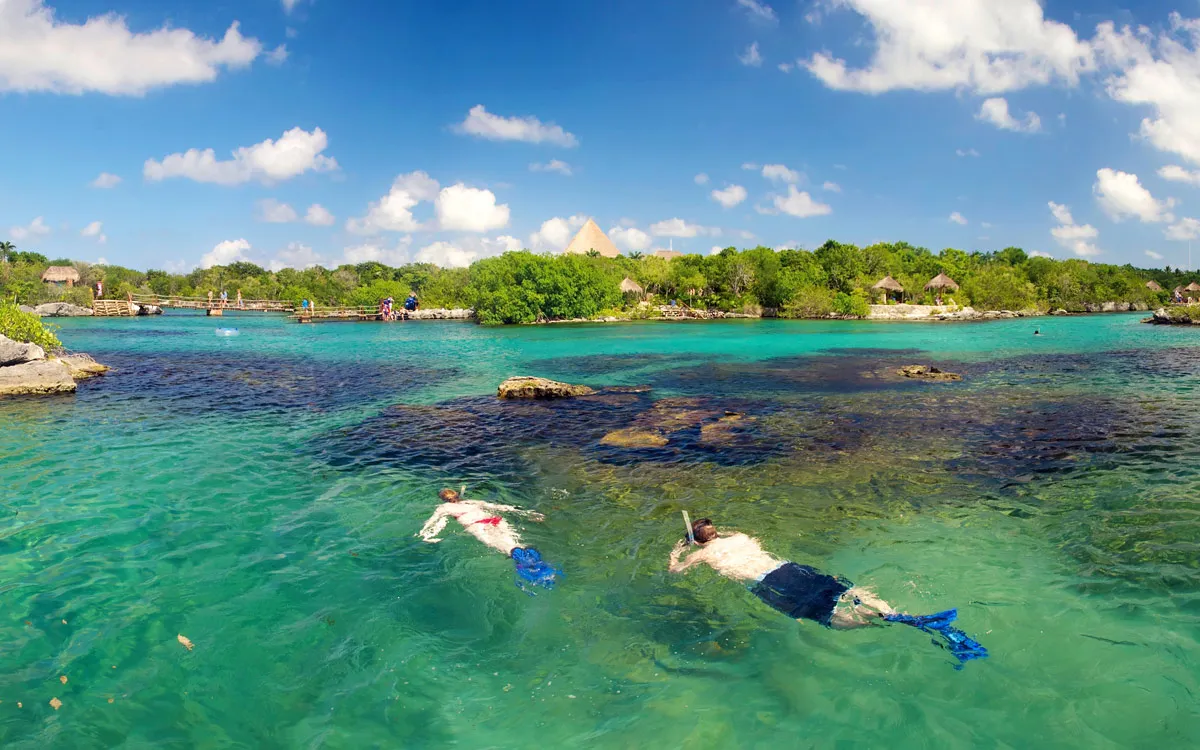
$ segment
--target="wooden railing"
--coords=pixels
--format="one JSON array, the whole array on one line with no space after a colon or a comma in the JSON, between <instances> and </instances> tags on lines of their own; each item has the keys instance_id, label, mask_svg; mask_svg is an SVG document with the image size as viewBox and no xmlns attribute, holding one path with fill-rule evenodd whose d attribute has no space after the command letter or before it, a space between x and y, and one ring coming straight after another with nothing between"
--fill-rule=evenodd
<instances>
[{"instance_id":1,"label":"wooden railing","mask_svg":"<svg viewBox=\"0 0 1200 750\"><path fill-rule=\"evenodd\" d=\"M217 298L180 296L176 295L139 294L131 296L132 301L141 304L155 305L164 308L241 311L256 312L280 312L291 313L295 308L295 304L289 301L258 299L224 300Z\"/></svg>"}]
</instances>

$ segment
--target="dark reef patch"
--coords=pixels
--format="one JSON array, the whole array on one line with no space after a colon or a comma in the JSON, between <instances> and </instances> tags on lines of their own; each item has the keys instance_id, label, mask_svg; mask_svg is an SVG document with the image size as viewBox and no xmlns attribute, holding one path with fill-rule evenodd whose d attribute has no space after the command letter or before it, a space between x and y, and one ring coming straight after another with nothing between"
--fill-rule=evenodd
<instances>
[{"instance_id":1,"label":"dark reef patch","mask_svg":"<svg viewBox=\"0 0 1200 750\"><path fill-rule=\"evenodd\" d=\"M539 359L528 363L527 369L532 372L544 372L559 373L565 376L584 378L600 376L667 364L673 362L691 362L701 358L694 355L681 354L673 355L647 353L643 354L603 354Z\"/></svg>"},{"instance_id":2,"label":"dark reef patch","mask_svg":"<svg viewBox=\"0 0 1200 750\"><path fill-rule=\"evenodd\" d=\"M104 355L104 361L114 369L87 389L87 396L139 400L165 405L170 411L188 414L221 413L271 413L300 409L323 411L383 397L455 375L451 369L422 369L405 366L357 363L329 362L307 358L291 358L239 355L236 360L201 354L179 354L112 353Z\"/></svg>"}]
</instances>

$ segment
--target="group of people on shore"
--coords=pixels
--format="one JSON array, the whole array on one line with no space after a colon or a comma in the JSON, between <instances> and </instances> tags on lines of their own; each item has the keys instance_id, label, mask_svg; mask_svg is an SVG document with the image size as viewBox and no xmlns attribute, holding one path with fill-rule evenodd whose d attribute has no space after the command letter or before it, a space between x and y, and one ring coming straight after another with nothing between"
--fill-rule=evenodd
<instances>
[{"instance_id":1,"label":"group of people on shore","mask_svg":"<svg viewBox=\"0 0 1200 750\"><path fill-rule=\"evenodd\" d=\"M378 306L378 311L381 320L386 321L403 320L408 319L409 314L419 309L419 301L416 293L411 293L404 302L401 310L394 310L394 298L390 296L379 301Z\"/></svg>"},{"instance_id":2,"label":"group of people on shore","mask_svg":"<svg viewBox=\"0 0 1200 750\"><path fill-rule=\"evenodd\" d=\"M868 588L859 587L841 577L828 575L813 568L778 558L764 551L758 540L738 531L719 532L711 520L704 517L687 527L687 538L680 540L670 552L667 563L668 572L679 574L704 563L723 576L745 586L766 605L797 620L811 620L831 629L844 630L896 623L909 625L941 638L934 643L947 649L958 659L959 668L968 661L988 656L985 648L952 625L958 615L955 609L924 616L914 616L899 612ZM545 518L539 513L507 505L467 499L451 488L439 492L440 503L417 535L428 543L437 543L450 518L456 520L468 534L514 561L519 586L530 593L536 585L550 590L563 572L543 559L535 548L524 546L515 528L500 514L513 513L540 522Z\"/></svg>"}]
</instances>

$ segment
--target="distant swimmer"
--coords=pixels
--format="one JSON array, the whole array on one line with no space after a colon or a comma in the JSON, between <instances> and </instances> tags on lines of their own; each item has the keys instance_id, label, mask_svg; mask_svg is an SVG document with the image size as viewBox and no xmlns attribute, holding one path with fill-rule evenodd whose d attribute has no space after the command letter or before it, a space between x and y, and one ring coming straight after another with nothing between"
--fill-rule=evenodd
<instances>
[{"instance_id":1,"label":"distant swimmer","mask_svg":"<svg viewBox=\"0 0 1200 750\"><path fill-rule=\"evenodd\" d=\"M540 513L519 509L512 506L462 498L459 493L451 489L444 489L438 494L442 501L418 534L425 542L434 543L441 541L438 536L451 518L457 520L466 531L488 546L512 558L516 566L519 586L527 590L525 584L539 585L548 589L552 588L561 571L542 560L536 548L522 546L519 536L513 528L499 513L514 513L526 516L535 521L543 521L544 517Z\"/></svg>"},{"instance_id":2,"label":"distant swimmer","mask_svg":"<svg viewBox=\"0 0 1200 750\"><path fill-rule=\"evenodd\" d=\"M946 648L957 657L960 663L987 656L986 649L949 624L956 620L957 610L925 616L911 616L898 612L868 589L856 587L847 580L822 573L811 567L779 559L765 552L757 540L743 533L718 533L710 519L699 519L691 527L697 549L681 562L680 557L688 546L688 540L681 540L670 553L669 572L680 573L697 564L705 563L723 576L748 585L751 591L769 606L797 620L808 619L834 629L844 630L896 622L910 625L943 638Z\"/></svg>"},{"instance_id":3,"label":"distant swimmer","mask_svg":"<svg viewBox=\"0 0 1200 750\"><path fill-rule=\"evenodd\" d=\"M1034 336L1041 336L1040 329L1035 329Z\"/></svg>"}]
</instances>

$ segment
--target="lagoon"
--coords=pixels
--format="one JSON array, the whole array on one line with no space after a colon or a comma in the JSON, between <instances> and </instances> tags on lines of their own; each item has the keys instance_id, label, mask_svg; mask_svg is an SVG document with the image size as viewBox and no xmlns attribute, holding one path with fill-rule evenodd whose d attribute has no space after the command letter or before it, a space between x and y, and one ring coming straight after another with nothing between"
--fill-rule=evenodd
<instances>
[{"instance_id":1,"label":"lagoon","mask_svg":"<svg viewBox=\"0 0 1200 750\"><path fill-rule=\"evenodd\" d=\"M277 317L227 316L241 335L222 338L204 316L171 313L156 319L64 319L60 339L116 368L70 397L0 402L0 743L5 747L616 747L1184 747L1200 745L1200 400L1200 330L1139 325L1140 315L1104 315L964 324L744 321L487 328L458 322L299 326ZM781 556L844 575L912 613L959 607L961 625L993 653L961 670L924 635L898 626L846 633L791 622L708 569L668 576L666 556L681 533L680 510L752 533ZM513 585L512 565L459 532L432 546L414 538L442 486L463 484L475 496L537 509L548 519L522 527L526 539L567 572L558 588L532 598ZM697 408L738 411L751 418L729 441L714 445L685 430L660 450L627 450L599 444L605 431L630 422L666 397ZM650 385L653 390L600 404L499 404L494 387L516 373L596 385ZM909 383L888 376L897 365L928 362L966 375L960 384Z\"/></svg>"}]
</instances>

